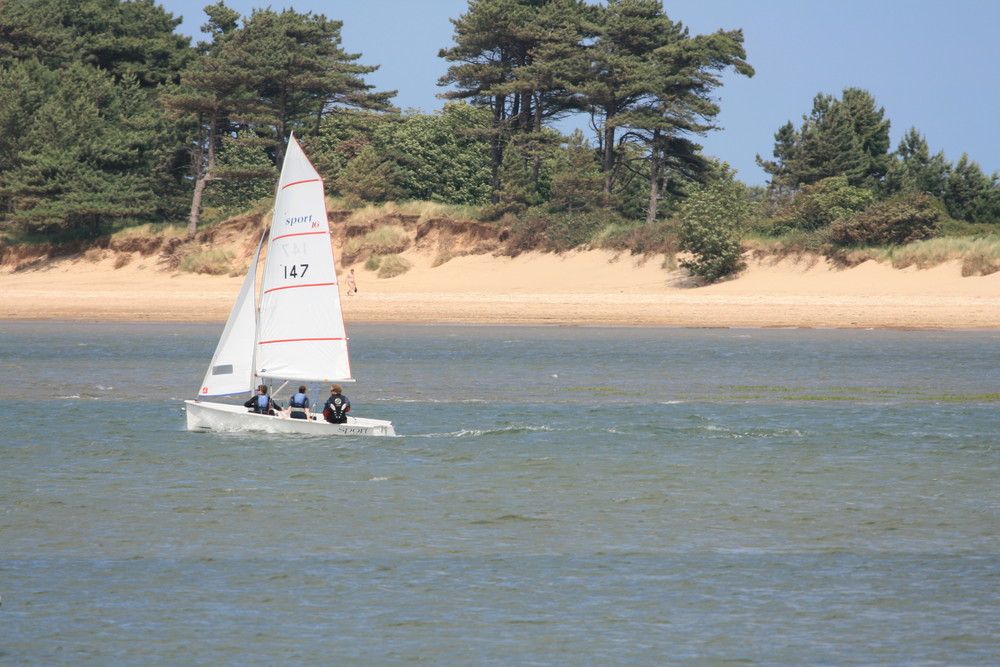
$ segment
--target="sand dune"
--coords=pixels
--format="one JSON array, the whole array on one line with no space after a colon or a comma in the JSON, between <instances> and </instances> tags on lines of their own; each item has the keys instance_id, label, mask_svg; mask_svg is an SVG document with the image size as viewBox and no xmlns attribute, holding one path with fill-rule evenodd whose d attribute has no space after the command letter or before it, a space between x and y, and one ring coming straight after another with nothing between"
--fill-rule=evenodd
<instances>
[{"instance_id":1,"label":"sand dune","mask_svg":"<svg viewBox=\"0 0 1000 667\"><path fill-rule=\"evenodd\" d=\"M658 259L646 261L605 251L585 251L559 255L531 253L513 259L483 255L459 257L433 268L430 255L409 254L414 267L402 276L384 280L356 265L359 293L343 297L347 323L447 323L676 326L691 327L790 327L1000 329L1000 274L963 279L957 262L926 270L897 270L872 262L847 270L834 268L821 259L803 261L755 262L737 279L707 286L694 286L683 271L664 269ZM224 322L242 279L162 272L149 260L139 259L115 270L110 260L92 263L81 260L57 262L36 270L0 273L0 319L50 319L82 321L165 321Z\"/></svg>"}]
</instances>

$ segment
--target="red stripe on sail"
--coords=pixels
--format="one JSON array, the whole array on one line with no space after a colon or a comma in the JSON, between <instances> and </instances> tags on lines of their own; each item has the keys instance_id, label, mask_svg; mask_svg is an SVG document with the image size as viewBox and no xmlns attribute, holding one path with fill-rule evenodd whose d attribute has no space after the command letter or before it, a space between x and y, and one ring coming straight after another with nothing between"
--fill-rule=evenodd
<instances>
[{"instance_id":1,"label":"red stripe on sail","mask_svg":"<svg viewBox=\"0 0 1000 667\"><path fill-rule=\"evenodd\" d=\"M275 291L288 289L299 288L317 287L324 286L334 286L338 283L331 282L329 283L309 284L297 285L293 285L271 288L263 293L268 294Z\"/></svg>"},{"instance_id":2,"label":"red stripe on sail","mask_svg":"<svg viewBox=\"0 0 1000 667\"><path fill-rule=\"evenodd\" d=\"M287 339L281 339L261 341L258 344L262 345L276 343L303 342L326 341L346 341L347 338L340 337L338 338L309 338Z\"/></svg>"},{"instance_id":3,"label":"red stripe on sail","mask_svg":"<svg viewBox=\"0 0 1000 667\"><path fill-rule=\"evenodd\" d=\"M275 237L272 241L276 241L285 238L297 236L309 235L326 234L326 231L316 231L312 232L306 232L287 234L280 236Z\"/></svg>"},{"instance_id":4,"label":"red stripe on sail","mask_svg":"<svg viewBox=\"0 0 1000 667\"><path fill-rule=\"evenodd\" d=\"M314 178L316 179L311 179L300 181L289 183L284 186L282 186L282 190L292 186L304 184L314 182L322 182L322 179L318 178Z\"/></svg>"}]
</instances>

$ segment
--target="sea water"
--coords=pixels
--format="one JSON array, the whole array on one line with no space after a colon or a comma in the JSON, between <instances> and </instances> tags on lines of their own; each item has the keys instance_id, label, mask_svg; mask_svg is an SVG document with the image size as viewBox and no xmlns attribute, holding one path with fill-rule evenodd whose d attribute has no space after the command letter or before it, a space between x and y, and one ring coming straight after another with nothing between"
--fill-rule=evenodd
<instances>
[{"instance_id":1,"label":"sea water","mask_svg":"<svg viewBox=\"0 0 1000 667\"><path fill-rule=\"evenodd\" d=\"M1000 332L380 326L350 326L355 384L345 388L357 415L394 420L400 438L328 438L185 432L182 400L195 394L222 327L206 325L0 323L0 665L536 664L987 665L1000 661L1000 370Z\"/></svg>"}]
</instances>

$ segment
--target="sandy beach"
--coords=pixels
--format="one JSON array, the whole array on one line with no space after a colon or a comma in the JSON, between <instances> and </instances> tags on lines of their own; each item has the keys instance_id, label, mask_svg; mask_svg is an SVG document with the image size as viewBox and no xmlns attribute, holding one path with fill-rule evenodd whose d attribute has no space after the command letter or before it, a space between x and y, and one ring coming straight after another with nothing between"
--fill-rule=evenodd
<instances>
[{"instance_id":1,"label":"sandy beach","mask_svg":"<svg viewBox=\"0 0 1000 667\"><path fill-rule=\"evenodd\" d=\"M834 268L821 259L752 263L739 278L713 285L693 286L683 271L663 268L659 257L647 261L606 251L586 251L560 255L532 253L513 258L478 255L461 256L434 268L430 256L408 255L414 267L404 275L384 280L356 265L359 292L343 297L344 318L350 323L411 323L514 324L711 327L1000 329L1000 273L979 277L962 277L957 261L926 270L911 268L899 270L872 261L850 269ZM242 279L159 271L152 259L139 258L116 270L113 260L65 260L29 270L0 272L0 320L128 321L133 322L224 322Z\"/></svg>"}]
</instances>

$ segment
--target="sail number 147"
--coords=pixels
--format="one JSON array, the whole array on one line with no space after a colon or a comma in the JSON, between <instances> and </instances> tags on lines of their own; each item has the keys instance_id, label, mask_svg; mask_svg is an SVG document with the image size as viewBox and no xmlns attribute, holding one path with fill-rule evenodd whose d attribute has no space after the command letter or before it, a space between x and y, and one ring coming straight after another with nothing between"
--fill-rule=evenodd
<instances>
[{"instance_id":1,"label":"sail number 147","mask_svg":"<svg viewBox=\"0 0 1000 667\"><path fill-rule=\"evenodd\" d=\"M284 279L295 278L304 278L309 267L309 264L301 264L283 265L284 275Z\"/></svg>"}]
</instances>

